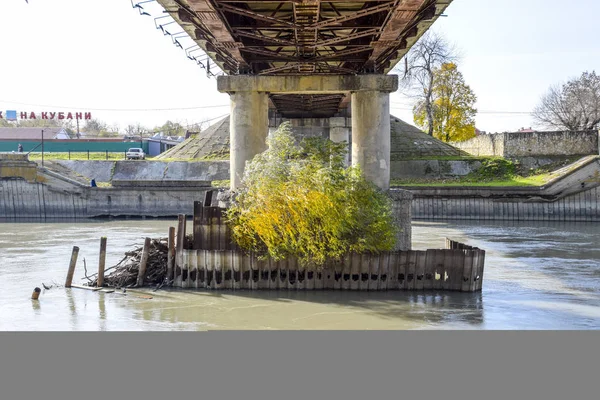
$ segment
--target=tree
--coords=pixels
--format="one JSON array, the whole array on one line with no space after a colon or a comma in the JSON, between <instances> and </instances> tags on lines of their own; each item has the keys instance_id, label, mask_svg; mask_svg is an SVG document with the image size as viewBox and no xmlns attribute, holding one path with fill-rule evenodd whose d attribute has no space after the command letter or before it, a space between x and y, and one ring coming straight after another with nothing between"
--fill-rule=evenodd
<instances>
[{"instance_id":1,"label":"tree","mask_svg":"<svg viewBox=\"0 0 600 400\"><path fill-rule=\"evenodd\" d=\"M545 128L551 129L575 131L592 130L600 129L600 78L594 71L590 72L585 71L580 77L571 80L561 86L554 86L542 97L540 102L533 112L534 121Z\"/></svg>"},{"instance_id":2,"label":"tree","mask_svg":"<svg viewBox=\"0 0 600 400\"><path fill-rule=\"evenodd\" d=\"M297 257L303 265L319 268L329 260L340 259L349 252L375 252L393 249L396 230L392 215L391 201L385 194L364 178L358 167L345 168L346 144L333 142L323 138L306 138L297 146L288 123L284 123L268 139L269 148L247 164L242 187L238 192L228 214L234 240L243 249L278 260L289 257Z\"/></svg>"},{"instance_id":3,"label":"tree","mask_svg":"<svg viewBox=\"0 0 600 400\"><path fill-rule=\"evenodd\" d=\"M85 128L84 126L83 131L92 136L100 136L102 132L107 132L108 128L107 124L97 119L91 119L86 121Z\"/></svg>"},{"instance_id":4,"label":"tree","mask_svg":"<svg viewBox=\"0 0 600 400\"><path fill-rule=\"evenodd\" d=\"M185 136L186 132L185 128L179 123L168 120L161 126L154 129L155 132L161 132L165 136L177 137L178 136Z\"/></svg>"},{"instance_id":5,"label":"tree","mask_svg":"<svg viewBox=\"0 0 600 400\"><path fill-rule=\"evenodd\" d=\"M136 129L135 125L130 125L132 124L128 125L127 126L125 129L125 135L129 137L134 136L136 131Z\"/></svg>"},{"instance_id":6,"label":"tree","mask_svg":"<svg viewBox=\"0 0 600 400\"><path fill-rule=\"evenodd\" d=\"M431 108L434 120L430 122L427 111L427 106L423 100L414 107L415 123L423 128L428 128L436 138L447 142L452 141L462 141L475 137L475 123L474 118L477 111L474 107L477 98L473 91L465 82L455 63L445 63L439 68L434 70L434 77L432 89L432 103Z\"/></svg>"},{"instance_id":7,"label":"tree","mask_svg":"<svg viewBox=\"0 0 600 400\"><path fill-rule=\"evenodd\" d=\"M405 69L402 80L402 84L408 91L409 95L416 98L418 103L423 105L427 121L428 134L433 136L434 125L433 104L433 94L434 72L436 69L440 68L442 64L455 61L458 57L456 49L452 46L441 36L437 34L428 32L413 46L406 57Z\"/></svg>"}]
</instances>

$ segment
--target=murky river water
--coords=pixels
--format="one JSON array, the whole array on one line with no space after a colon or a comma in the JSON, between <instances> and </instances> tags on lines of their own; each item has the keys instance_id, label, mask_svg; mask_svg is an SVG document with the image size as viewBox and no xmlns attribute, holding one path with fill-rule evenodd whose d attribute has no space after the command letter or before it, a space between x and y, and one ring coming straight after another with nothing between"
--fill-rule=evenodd
<instances>
[{"instance_id":1,"label":"murky river water","mask_svg":"<svg viewBox=\"0 0 600 400\"><path fill-rule=\"evenodd\" d=\"M39 301L32 301L30 297L34 287L64 282L73 245L81 247L74 283L82 282L84 257L90 274L96 271L98 260L99 236L108 236L107 267L115 264L133 244L142 244L144 236L165 236L172 221L135 221L131 220L66 223L0 223L0 330L195 330L218 329L554 329L600 329L600 223L523 223L491 222L481 223L459 222L445 223L413 222L413 245L415 249L442 248L446 236L487 250L485 277L482 293L406 292L371 293L361 292L222 292L159 290L149 299L57 287L42 291Z\"/></svg>"}]
</instances>

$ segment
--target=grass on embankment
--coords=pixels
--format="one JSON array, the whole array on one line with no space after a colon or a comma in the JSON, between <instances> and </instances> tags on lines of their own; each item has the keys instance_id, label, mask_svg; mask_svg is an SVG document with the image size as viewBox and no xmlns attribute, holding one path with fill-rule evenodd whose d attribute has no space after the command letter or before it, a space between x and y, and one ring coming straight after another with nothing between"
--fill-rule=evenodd
<instances>
[{"instance_id":1,"label":"grass on embankment","mask_svg":"<svg viewBox=\"0 0 600 400\"><path fill-rule=\"evenodd\" d=\"M70 152L70 156L68 152L44 152L44 160L88 160L88 152ZM108 159L106 152L89 152L89 160L107 160L111 161L120 160L125 160L125 152L108 152ZM29 153L29 159L33 161L40 160L42 159L42 153Z\"/></svg>"},{"instance_id":2,"label":"grass on embankment","mask_svg":"<svg viewBox=\"0 0 600 400\"><path fill-rule=\"evenodd\" d=\"M457 187L502 187L521 186L532 187L544 185L556 176L552 174L547 173L525 177L516 175L502 179L479 180L471 177L436 179L417 179L395 180L391 180L391 186L434 186Z\"/></svg>"},{"instance_id":3,"label":"grass on embankment","mask_svg":"<svg viewBox=\"0 0 600 400\"><path fill-rule=\"evenodd\" d=\"M433 186L450 187L540 187L560 175L552 171L552 167L525 172L519 170L519 166L512 161L500 158L483 158L481 168L463 177L447 178L427 178L395 180L391 180L391 186L419 186L428 187Z\"/></svg>"},{"instance_id":4,"label":"grass on embankment","mask_svg":"<svg viewBox=\"0 0 600 400\"><path fill-rule=\"evenodd\" d=\"M44 160L88 160L88 156L87 152L71 152L69 157L69 153L63 152L44 152ZM108 152L108 159L105 152L89 152L89 160L100 161L121 161L126 160L124 152ZM173 162L188 162L211 161L213 160L195 159L165 158L161 159L156 159L155 157L146 155L145 161ZM41 153L29 153L29 160L36 161L41 160ZM143 161L145 160L129 160L132 161Z\"/></svg>"}]
</instances>

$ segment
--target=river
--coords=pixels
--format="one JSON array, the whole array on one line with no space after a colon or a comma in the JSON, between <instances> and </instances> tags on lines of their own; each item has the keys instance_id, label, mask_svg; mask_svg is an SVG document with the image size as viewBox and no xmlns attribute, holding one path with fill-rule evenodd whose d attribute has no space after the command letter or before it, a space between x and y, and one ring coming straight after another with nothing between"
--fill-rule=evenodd
<instances>
[{"instance_id":1,"label":"river","mask_svg":"<svg viewBox=\"0 0 600 400\"><path fill-rule=\"evenodd\" d=\"M418 292L301 292L197 291L161 290L152 293L152 300L55 286L48 290L43 289L38 302L30 299L33 288L64 283L72 247L80 246L79 260L74 282L82 282L84 257L90 274L97 269L99 236L108 236L107 267L116 264L133 245L141 245L145 236L165 236L174 222L162 220L111 220L68 223L22 223L0 222L0 330L44 331L95 330L123 331L138 330L174 330L285 329L289 330L404 329L552 329L600 329L600 225L596 223L502 222L480 222L458 221L446 223L413 221L413 245L414 249L443 248L445 236L487 250L482 293Z\"/></svg>"}]
</instances>

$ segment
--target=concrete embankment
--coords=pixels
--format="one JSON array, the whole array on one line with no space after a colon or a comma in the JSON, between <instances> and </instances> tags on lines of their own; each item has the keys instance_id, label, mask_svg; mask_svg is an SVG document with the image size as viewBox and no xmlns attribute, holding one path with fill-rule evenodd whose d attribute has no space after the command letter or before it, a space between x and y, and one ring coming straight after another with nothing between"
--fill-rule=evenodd
<instances>
[{"instance_id":1,"label":"concrete embankment","mask_svg":"<svg viewBox=\"0 0 600 400\"><path fill-rule=\"evenodd\" d=\"M212 181L229 179L229 161L192 162L178 161L169 162L157 161L138 162L134 161L92 161L56 160L51 163L59 167L67 169L89 180L94 179L98 182L106 182L118 187L127 186L210 186Z\"/></svg>"},{"instance_id":2,"label":"concrete embankment","mask_svg":"<svg viewBox=\"0 0 600 400\"><path fill-rule=\"evenodd\" d=\"M35 162L28 161L25 155L11 155L3 154L0 158L0 218L17 219L50 219L83 218L106 216L142 216L153 217L174 216L180 213L192 214L194 201L202 199L212 180L225 179L228 175L228 166L221 163L151 163L98 161L94 162L46 162L46 168L38 167ZM91 187L89 183L91 178L101 182L110 176L113 187Z\"/></svg>"},{"instance_id":3,"label":"concrete embankment","mask_svg":"<svg viewBox=\"0 0 600 400\"><path fill-rule=\"evenodd\" d=\"M0 218L17 219L56 219L85 218L107 216L145 216L152 217L175 216L180 213L192 214L194 201L201 200L209 187L178 188L173 190L163 187L117 188L95 188L72 185L68 188L66 183L58 187L38 182L31 183L21 179L1 179L0 184Z\"/></svg>"},{"instance_id":4,"label":"concrete embankment","mask_svg":"<svg viewBox=\"0 0 600 400\"><path fill-rule=\"evenodd\" d=\"M454 219L481 220L541 221L600 221L600 157L590 156L565 168L559 177L540 187L416 187L402 186L413 193L412 216L416 219L450 220Z\"/></svg>"},{"instance_id":5,"label":"concrete embankment","mask_svg":"<svg viewBox=\"0 0 600 400\"><path fill-rule=\"evenodd\" d=\"M0 218L19 219L82 218L105 216L146 216L151 217L174 216L180 213L193 214L193 201L204 199L204 192L211 189L210 181L228 179L228 161L218 161L193 163L179 162L72 162L63 161L59 163L64 169L37 168L36 164L16 155L7 156L0 160ZM459 219L478 220L505 220L520 221L531 220L554 221L600 221L600 157L587 157L567 167L559 177L540 187L403 187L414 195L411 207L413 218L443 220ZM89 178L102 182L109 178L113 186L92 188L89 184ZM410 200L401 196L396 200L398 209L409 206Z\"/></svg>"}]
</instances>

